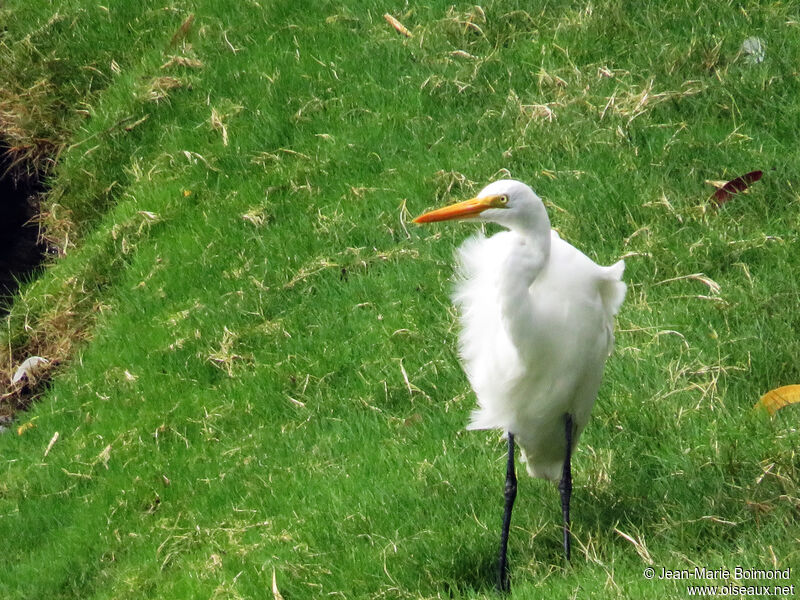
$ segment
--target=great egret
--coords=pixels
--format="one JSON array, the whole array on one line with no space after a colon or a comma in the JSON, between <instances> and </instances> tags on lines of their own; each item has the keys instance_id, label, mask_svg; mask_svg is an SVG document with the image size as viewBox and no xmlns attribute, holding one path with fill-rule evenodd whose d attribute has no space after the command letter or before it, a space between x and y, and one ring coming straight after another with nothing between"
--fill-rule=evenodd
<instances>
[{"instance_id":1,"label":"great egret","mask_svg":"<svg viewBox=\"0 0 800 600\"><path fill-rule=\"evenodd\" d=\"M600 385L605 361L613 347L613 320L625 297L626 285L621 279L625 265L622 260L609 267L599 266L553 231L542 200L523 182L502 179L485 187L476 198L423 214L415 219L416 224L463 218L497 223L509 229L487 238L480 234L467 240L458 250L458 281L453 299L460 309L460 355L466 374L477 396L479 408L473 412L468 429L500 429L507 433L508 451L504 513L499 560L498 588L508 591L507 541L517 484L514 462L514 440L522 447L521 458L531 476L558 482L563 514L563 541L566 560L570 559L569 505L572 486L570 456L589 418Z\"/></svg>"}]
</instances>

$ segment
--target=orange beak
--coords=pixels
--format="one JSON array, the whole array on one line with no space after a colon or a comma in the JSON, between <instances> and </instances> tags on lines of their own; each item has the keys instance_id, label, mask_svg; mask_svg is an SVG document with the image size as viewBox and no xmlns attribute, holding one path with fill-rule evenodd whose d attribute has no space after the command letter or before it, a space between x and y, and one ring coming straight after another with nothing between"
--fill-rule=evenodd
<instances>
[{"instance_id":1,"label":"orange beak","mask_svg":"<svg viewBox=\"0 0 800 600\"><path fill-rule=\"evenodd\" d=\"M498 195L471 199L445 207L422 214L412 221L417 224L457 219L464 219L474 217L486 210L492 208L506 208L507 200L506 196Z\"/></svg>"}]
</instances>

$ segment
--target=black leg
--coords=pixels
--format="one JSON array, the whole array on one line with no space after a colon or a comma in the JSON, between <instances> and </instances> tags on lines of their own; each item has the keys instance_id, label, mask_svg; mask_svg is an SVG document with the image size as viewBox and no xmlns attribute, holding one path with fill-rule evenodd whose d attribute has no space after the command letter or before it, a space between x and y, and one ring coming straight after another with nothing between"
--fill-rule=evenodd
<instances>
[{"instance_id":1,"label":"black leg","mask_svg":"<svg viewBox=\"0 0 800 600\"><path fill-rule=\"evenodd\" d=\"M517 481L515 472L514 441L514 435L508 432L508 457L506 479L504 493L505 501L505 505L499 557L499 567L497 589L502 592L508 592L510 588L508 576L507 549L512 509L516 497L517 487Z\"/></svg>"},{"instance_id":2,"label":"black leg","mask_svg":"<svg viewBox=\"0 0 800 600\"><path fill-rule=\"evenodd\" d=\"M563 543L566 560L570 561L571 548L570 531L570 500L572 489L571 464L571 452L573 428L573 422L571 414L566 414L565 435L566 446L565 457L562 470L562 477L558 486L561 498L563 521Z\"/></svg>"}]
</instances>

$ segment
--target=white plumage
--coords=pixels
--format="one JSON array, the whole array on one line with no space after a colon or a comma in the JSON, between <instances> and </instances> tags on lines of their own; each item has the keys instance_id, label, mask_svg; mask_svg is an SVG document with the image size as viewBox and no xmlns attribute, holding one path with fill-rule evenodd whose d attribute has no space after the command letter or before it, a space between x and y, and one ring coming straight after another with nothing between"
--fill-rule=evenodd
<instances>
[{"instance_id":1,"label":"white plumage","mask_svg":"<svg viewBox=\"0 0 800 600\"><path fill-rule=\"evenodd\" d=\"M529 287L530 305L507 303L504 311L501 296L503 269L492 268L482 259L491 254L506 262L514 248L520 246L519 235L510 230L487 238L480 236L471 238L459 248L459 282L453 298L460 309L460 353L468 378L478 398L479 408L473 412L468 429L501 429L515 434L530 475L556 481L560 479L565 451L563 420L565 413L572 414L576 430L572 441L575 445L587 422L600 384L604 363L613 346L613 318L624 296L626 286L620 280L624 265L621 261L611 267L600 267L552 231L549 261ZM514 326L525 320L524 328Z\"/></svg>"},{"instance_id":2,"label":"white plumage","mask_svg":"<svg viewBox=\"0 0 800 600\"><path fill-rule=\"evenodd\" d=\"M540 198L525 184L511 179L494 182L482 190L475 200L505 198L507 203L452 216L429 213L418 219L422 222L444 218L475 218L498 223L510 229L487 238L480 234L465 241L457 252L457 283L454 300L460 310L460 354L468 379L478 398L479 408L472 413L469 429L498 429L515 434L530 475L558 482L565 456L564 415L572 414L575 431L573 435L573 448L587 423L600 384L605 361L613 346L613 320L625 297L626 285L620 280L625 266L622 260L609 267L599 266L553 231Z\"/></svg>"},{"instance_id":3,"label":"white plumage","mask_svg":"<svg viewBox=\"0 0 800 600\"><path fill-rule=\"evenodd\" d=\"M484 188L476 198L421 215L414 222L421 223L454 219L476 219L498 223L508 229L489 238L478 235L467 240L457 251L457 285L453 298L460 311L461 330L459 340L461 359L480 406L472 414L469 429L500 429L508 433L508 460L497 586L500 591L509 591L507 552L510 523L517 485L514 463L515 440L520 444L529 475L557 482L561 497L565 559L570 560L570 500L572 488L571 453L587 423L600 385L604 364L614 344L613 321L625 297L626 285L622 282L623 260L609 267L599 266L553 231L541 199L525 184L514 180L500 180Z\"/></svg>"}]
</instances>

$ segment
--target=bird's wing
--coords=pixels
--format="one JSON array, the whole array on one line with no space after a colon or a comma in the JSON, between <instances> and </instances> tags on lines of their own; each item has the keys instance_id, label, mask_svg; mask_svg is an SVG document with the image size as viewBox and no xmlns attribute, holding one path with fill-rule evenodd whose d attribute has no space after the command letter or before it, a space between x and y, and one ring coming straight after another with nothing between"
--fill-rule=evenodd
<instances>
[{"instance_id":1,"label":"bird's wing","mask_svg":"<svg viewBox=\"0 0 800 600\"><path fill-rule=\"evenodd\" d=\"M571 296L590 298L599 296L602 307L602 314L608 336L608 354L612 351L614 339L613 332L614 316L618 313L626 294L627 286L622 280L625 265L623 259L608 267L598 265L579 250L559 237L554 230L551 236L551 262L554 266L554 272L550 274L551 281L557 281L572 291Z\"/></svg>"}]
</instances>

